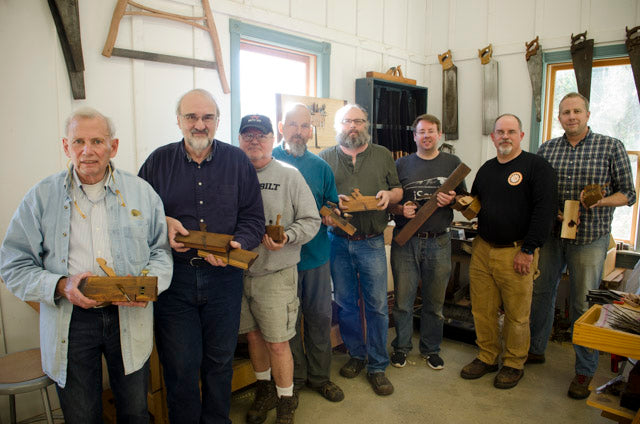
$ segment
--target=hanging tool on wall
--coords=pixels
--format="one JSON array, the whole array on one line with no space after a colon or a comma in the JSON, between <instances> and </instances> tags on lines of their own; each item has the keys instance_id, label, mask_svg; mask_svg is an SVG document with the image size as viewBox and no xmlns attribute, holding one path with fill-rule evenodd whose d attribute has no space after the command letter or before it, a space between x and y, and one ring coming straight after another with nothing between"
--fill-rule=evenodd
<instances>
[{"instance_id":1,"label":"hanging tool on wall","mask_svg":"<svg viewBox=\"0 0 640 424\"><path fill-rule=\"evenodd\" d=\"M629 30L627 26L625 28L627 36L625 43L629 56L631 66L634 77L637 93L640 101L640 26L636 26Z\"/></svg>"},{"instance_id":2,"label":"hanging tool on wall","mask_svg":"<svg viewBox=\"0 0 640 424\"><path fill-rule=\"evenodd\" d=\"M592 69L594 40L586 38L587 30L586 32L575 35L571 34L571 45L570 49L579 93L588 99L590 99L590 92Z\"/></svg>"},{"instance_id":3,"label":"hanging tool on wall","mask_svg":"<svg viewBox=\"0 0 640 424\"><path fill-rule=\"evenodd\" d=\"M541 101L542 79L542 53L539 42L539 36L536 36L536 38L529 42L525 42L526 52L526 58L532 89L532 94L536 111L536 118L537 122L541 122Z\"/></svg>"},{"instance_id":4,"label":"hanging tool on wall","mask_svg":"<svg viewBox=\"0 0 640 424\"><path fill-rule=\"evenodd\" d=\"M487 47L478 50L478 55L481 61L483 82L482 87L482 111L483 135L489 135L493 130L494 121L498 116L499 107L498 100L498 63L492 59L492 46L490 43Z\"/></svg>"},{"instance_id":5,"label":"hanging tool on wall","mask_svg":"<svg viewBox=\"0 0 640 424\"><path fill-rule=\"evenodd\" d=\"M230 89L225 75L220 44L212 12L210 7L209 0L201 0L204 16L198 17L174 14L148 7L130 0L118 0L114 10L107 38L102 53L106 57L116 56L137 59L212 69L217 70L224 94L230 93ZM162 54L118 48L114 47L118 32L120 21L126 15L143 16L168 19L190 25L208 32L213 46L215 62ZM126 10L129 5L141 10Z\"/></svg>"},{"instance_id":6,"label":"hanging tool on wall","mask_svg":"<svg viewBox=\"0 0 640 424\"><path fill-rule=\"evenodd\" d=\"M445 140L458 140L458 101L457 78L457 67L453 64L452 59L451 51L447 50L446 52L438 56L439 61L443 68L443 103L442 107L443 113L443 117L442 121L443 127L442 131L445 133Z\"/></svg>"}]
</instances>

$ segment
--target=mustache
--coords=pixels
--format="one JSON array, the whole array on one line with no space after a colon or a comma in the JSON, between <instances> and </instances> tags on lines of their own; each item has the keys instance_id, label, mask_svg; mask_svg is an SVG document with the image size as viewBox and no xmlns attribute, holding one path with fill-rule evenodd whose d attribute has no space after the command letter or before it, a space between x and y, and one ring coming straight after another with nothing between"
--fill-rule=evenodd
<instances>
[{"instance_id":1,"label":"mustache","mask_svg":"<svg viewBox=\"0 0 640 424\"><path fill-rule=\"evenodd\" d=\"M191 134L194 135L198 134L199 135L208 135L208 130L197 130L195 129L191 131Z\"/></svg>"}]
</instances>

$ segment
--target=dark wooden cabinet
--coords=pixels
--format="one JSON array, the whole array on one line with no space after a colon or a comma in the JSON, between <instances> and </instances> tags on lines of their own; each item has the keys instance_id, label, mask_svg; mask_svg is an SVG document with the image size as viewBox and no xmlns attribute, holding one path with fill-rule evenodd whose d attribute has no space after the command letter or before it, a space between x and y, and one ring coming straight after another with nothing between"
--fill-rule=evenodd
<instances>
[{"instance_id":1,"label":"dark wooden cabinet","mask_svg":"<svg viewBox=\"0 0 640 424\"><path fill-rule=\"evenodd\" d=\"M414 120L418 115L426 113L428 88L373 78L362 78L356 80L356 102L367 110L371 124L370 131L372 142L386 147L394 154L394 159L416 151L416 146L413 138L411 126Z\"/></svg>"}]
</instances>

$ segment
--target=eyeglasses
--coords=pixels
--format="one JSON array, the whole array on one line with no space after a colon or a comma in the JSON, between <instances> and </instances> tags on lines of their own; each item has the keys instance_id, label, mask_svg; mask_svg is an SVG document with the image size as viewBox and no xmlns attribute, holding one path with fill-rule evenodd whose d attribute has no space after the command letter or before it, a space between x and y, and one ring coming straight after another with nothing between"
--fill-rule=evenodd
<instances>
[{"instance_id":1,"label":"eyeglasses","mask_svg":"<svg viewBox=\"0 0 640 424\"><path fill-rule=\"evenodd\" d=\"M271 134L263 134L247 133L245 134L241 134L241 136L242 140L246 142L250 142L254 140L254 139L260 142L265 142L271 138Z\"/></svg>"},{"instance_id":2,"label":"eyeglasses","mask_svg":"<svg viewBox=\"0 0 640 424\"><path fill-rule=\"evenodd\" d=\"M367 121L363 119L344 119L340 122L345 125L350 125L353 123L357 125L363 125Z\"/></svg>"},{"instance_id":3,"label":"eyeglasses","mask_svg":"<svg viewBox=\"0 0 640 424\"><path fill-rule=\"evenodd\" d=\"M198 116L198 115L191 113L187 113L189 114L185 114L181 115L183 119L185 119L188 123L193 124L197 123L200 119L206 124L210 124L217 120L217 114L206 114L202 116Z\"/></svg>"}]
</instances>

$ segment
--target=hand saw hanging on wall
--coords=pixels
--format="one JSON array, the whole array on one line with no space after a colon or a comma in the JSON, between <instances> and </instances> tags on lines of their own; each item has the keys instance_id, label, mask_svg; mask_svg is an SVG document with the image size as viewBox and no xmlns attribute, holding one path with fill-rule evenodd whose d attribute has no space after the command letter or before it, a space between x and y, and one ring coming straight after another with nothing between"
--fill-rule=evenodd
<instances>
[{"instance_id":1,"label":"hand saw hanging on wall","mask_svg":"<svg viewBox=\"0 0 640 424\"><path fill-rule=\"evenodd\" d=\"M634 77L636 88L637 94L640 101L640 26L636 26L630 30L626 26L625 28L627 36L625 43L629 56L632 70Z\"/></svg>"},{"instance_id":2,"label":"hand saw hanging on wall","mask_svg":"<svg viewBox=\"0 0 640 424\"><path fill-rule=\"evenodd\" d=\"M483 82L482 87L482 111L483 135L489 135L493 130L494 122L498 115L499 108L498 99L498 63L492 59L492 46L490 43L487 47L478 50L478 55L481 61L482 67Z\"/></svg>"},{"instance_id":3,"label":"hand saw hanging on wall","mask_svg":"<svg viewBox=\"0 0 640 424\"><path fill-rule=\"evenodd\" d=\"M571 34L571 55L579 93L588 99L590 99L590 92L592 69L594 39L586 39L586 31L583 33L575 35Z\"/></svg>"},{"instance_id":4,"label":"hand saw hanging on wall","mask_svg":"<svg viewBox=\"0 0 640 424\"><path fill-rule=\"evenodd\" d=\"M446 52L438 56L439 61L443 68L443 92L442 96L443 101L442 108L443 112L442 123L442 130L445 135L445 140L458 140L458 102L457 79L457 67L453 64L452 59L451 51L447 50Z\"/></svg>"},{"instance_id":5,"label":"hand saw hanging on wall","mask_svg":"<svg viewBox=\"0 0 640 424\"><path fill-rule=\"evenodd\" d=\"M536 38L529 42L525 42L526 52L526 58L532 89L532 94L536 111L536 118L537 122L541 122L541 101L542 79L542 52L540 51L539 36L536 36Z\"/></svg>"}]
</instances>

